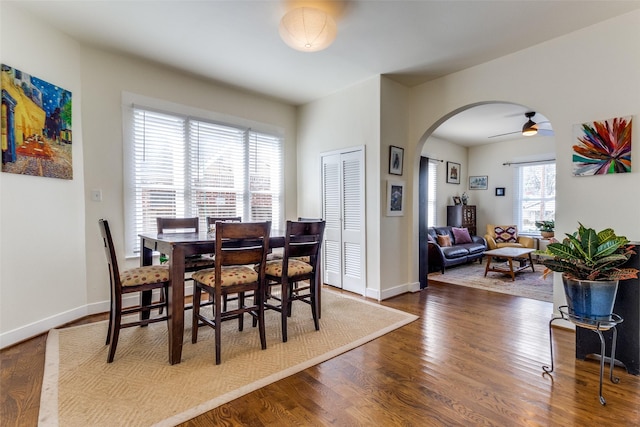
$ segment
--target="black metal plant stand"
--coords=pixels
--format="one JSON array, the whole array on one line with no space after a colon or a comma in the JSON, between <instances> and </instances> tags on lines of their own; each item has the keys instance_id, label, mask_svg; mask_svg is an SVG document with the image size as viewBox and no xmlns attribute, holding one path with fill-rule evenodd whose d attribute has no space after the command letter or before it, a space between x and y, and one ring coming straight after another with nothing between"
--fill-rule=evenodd
<instances>
[{"instance_id":1,"label":"black metal plant stand","mask_svg":"<svg viewBox=\"0 0 640 427\"><path fill-rule=\"evenodd\" d=\"M591 330L598 334L601 343L600 362L599 397L601 405L606 405L606 401L602 394L602 388L605 358L605 341L602 331L613 330L613 336L610 360L610 379L612 383L619 383L619 378L613 376L614 363L617 337L617 332L616 325L623 322L623 318L613 312L608 319L601 320L597 320L590 318L580 317L569 313L568 306L565 305L558 307L561 316L556 316L550 320L549 325L550 348L551 358L551 366L543 365L542 368L545 374L551 374L554 369L552 332L552 325L554 321L562 319L567 320L571 322L578 327Z\"/></svg>"}]
</instances>

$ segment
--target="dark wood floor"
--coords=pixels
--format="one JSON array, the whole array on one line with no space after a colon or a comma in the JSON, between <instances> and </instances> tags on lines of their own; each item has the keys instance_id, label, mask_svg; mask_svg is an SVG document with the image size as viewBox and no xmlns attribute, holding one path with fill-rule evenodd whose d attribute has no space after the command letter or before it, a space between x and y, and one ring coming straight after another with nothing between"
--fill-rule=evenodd
<instances>
[{"instance_id":1,"label":"dark wood floor","mask_svg":"<svg viewBox=\"0 0 640 427\"><path fill-rule=\"evenodd\" d=\"M386 300L382 304L419 315L419 320L344 354L244 396L183 424L187 426L235 425L258 426L266 425L291 426L307 425L504 426L640 426L640 379L617 367L620 384L613 384L605 379L603 390L608 405L602 407L598 400L599 362L574 360L574 332L555 328L556 370L552 377L542 375L541 365L549 362L548 322L553 307L549 303L457 286L432 283L427 290ZM41 336L0 352L1 373L0 394L1 400L0 425L5 426L36 426L44 359L45 337Z\"/></svg>"}]
</instances>

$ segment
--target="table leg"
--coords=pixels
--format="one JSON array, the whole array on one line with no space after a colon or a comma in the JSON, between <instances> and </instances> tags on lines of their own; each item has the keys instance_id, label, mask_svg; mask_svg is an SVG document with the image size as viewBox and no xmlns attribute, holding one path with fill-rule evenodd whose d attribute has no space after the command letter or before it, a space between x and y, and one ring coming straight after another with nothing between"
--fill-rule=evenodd
<instances>
[{"instance_id":1,"label":"table leg","mask_svg":"<svg viewBox=\"0 0 640 427\"><path fill-rule=\"evenodd\" d=\"M484 277L486 277L490 267L491 259L492 261L492 256L490 255L486 255L487 257L487 263L485 269Z\"/></svg>"},{"instance_id":2,"label":"table leg","mask_svg":"<svg viewBox=\"0 0 640 427\"><path fill-rule=\"evenodd\" d=\"M531 253L528 254L529 262L533 272L535 272L535 270L533 262Z\"/></svg>"},{"instance_id":3,"label":"table leg","mask_svg":"<svg viewBox=\"0 0 640 427\"><path fill-rule=\"evenodd\" d=\"M513 267L513 257L508 257L509 266L510 274L513 282L514 280L515 282L515 273Z\"/></svg>"},{"instance_id":4,"label":"table leg","mask_svg":"<svg viewBox=\"0 0 640 427\"><path fill-rule=\"evenodd\" d=\"M168 325L169 362L171 365L181 363L181 358L184 330L184 291L185 259L184 248L179 245L174 245L169 258L170 278L170 291L168 297L168 306L167 310L169 314Z\"/></svg>"}]
</instances>

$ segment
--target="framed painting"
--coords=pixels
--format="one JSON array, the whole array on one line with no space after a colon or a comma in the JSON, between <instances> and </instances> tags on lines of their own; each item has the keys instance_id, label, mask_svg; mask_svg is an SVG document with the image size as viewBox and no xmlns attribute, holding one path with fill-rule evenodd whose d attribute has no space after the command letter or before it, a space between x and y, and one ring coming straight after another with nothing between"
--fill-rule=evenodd
<instances>
[{"instance_id":1,"label":"framed painting","mask_svg":"<svg viewBox=\"0 0 640 427\"><path fill-rule=\"evenodd\" d=\"M469 179L469 189L472 190L487 190L488 186L488 176L470 176Z\"/></svg>"},{"instance_id":2,"label":"framed painting","mask_svg":"<svg viewBox=\"0 0 640 427\"><path fill-rule=\"evenodd\" d=\"M399 147L394 146L390 146L389 165L389 173L395 175L403 175L403 157L404 149Z\"/></svg>"},{"instance_id":3,"label":"framed painting","mask_svg":"<svg viewBox=\"0 0 640 427\"><path fill-rule=\"evenodd\" d=\"M505 196L505 188L503 187L496 187L495 191L495 195L498 196Z\"/></svg>"},{"instance_id":4,"label":"framed painting","mask_svg":"<svg viewBox=\"0 0 640 427\"><path fill-rule=\"evenodd\" d=\"M461 165L459 163L451 162L447 161L447 176L446 181L447 183L460 184Z\"/></svg>"},{"instance_id":5,"label":"framed painting","mask_svg":"<svg viewBox=\"0 0 640 427\"><path fill-rule=\"evenodd\" d=\"M387 180L387 216L404 216L404 189L405 185L403 181L399 181Z\"/></svg>"},{"instance_id":6,"label":"framed painting","mask_svg":"<svg viewBox=\"0 0 640 427\"><path fill-rule=\"evenodd\" d=\"M2 172L65 179L73 179L72 146L72 95L70 91L2 63L1 69L2 103Z\"/></svg>"},{"instance_id":7,"label":"framed painting","mask_svg":"<svg viewBox=\"0 0 640 427\"><path fill-rule=\"evenodd\" d=\"M588 176L631 172L632 116L622 117L574 125L574 140L572 160L574 176Z\"/></svg>"}]
</instances>

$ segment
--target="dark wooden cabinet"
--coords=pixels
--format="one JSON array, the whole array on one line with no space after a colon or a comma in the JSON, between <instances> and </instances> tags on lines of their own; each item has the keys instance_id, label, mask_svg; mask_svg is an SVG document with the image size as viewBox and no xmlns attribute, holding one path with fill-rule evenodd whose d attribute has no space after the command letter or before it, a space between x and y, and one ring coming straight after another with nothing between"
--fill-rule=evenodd
<instances>
[{"instance_id":1,"label":"dark wooden cabinet","mask_svg":"<svg viewBox=\"0 0 640 427\"><path fill-rule=\"evenodd\" d=\"M468 228L470 235L477 235L476 222L476 206L472 205L455 205L453 206L447 206L447 226L460 227Z\"/></svg>"},{"instance_id":2,"label":"dark wooden cabinet","mask_svg":"<svg viewBox=\"0 0 640 427\"><path fill-rule=\"evenodd\" d=\"M618 333L615 358L624 364L628 373L635 375L640 375L640 279L631 279L620 281L614 306L614 313L619 315L625 320L617 326ZM576 328L576 358L583 359L590 354L601 355L600 340L597 334L590 330L582 328ZM640 268L640 256L635 253L623 267ZM606 343L606 356L610 358L610 352L612 341L612 330L603 333ZM640 246L640 242L631 242L636 246L636 253Z\"/></svg>"}]
</instances>

